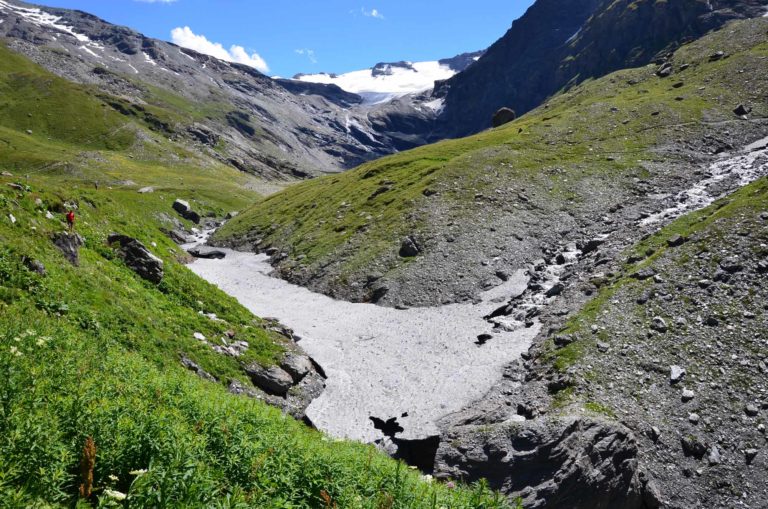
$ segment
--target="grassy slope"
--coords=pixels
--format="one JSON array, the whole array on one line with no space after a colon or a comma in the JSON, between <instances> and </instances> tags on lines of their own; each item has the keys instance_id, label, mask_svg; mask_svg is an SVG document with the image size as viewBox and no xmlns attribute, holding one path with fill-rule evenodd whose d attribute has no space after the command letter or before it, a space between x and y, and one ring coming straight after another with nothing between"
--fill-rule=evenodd
<instances>
[{"instance_id":1,"label":"grassy slope","mask_svg":"<svg viewBox=\"0 0 768 509\"><path fill-rule=\"evenodd\" d=\"M91 91L57 78L0 47L0 170L13 172L15 177L0 177L0 498L4 507L75 506L81 477L79 465L85 437L94 437L97 449L95 480L97 501L101 506L162 507L324 507L323 492L329 497L331 507L501 507L485 489L454 489L421 481L418 474L363 445L333 442L261 403L229 395L222 386L199 380L178 365L181 352L221 379L242 378L239 362L214 354L191 337L195 331L215 339L230 327L251 344L250 359L269 364L282 352L282 339L265 330L260 321L226 295L193 275L179 261L184 255L160 232L175 197L191 198L199 210L220 213L238 209L255 197L245 189L249 178L209 160L203 160L107 108ZM130 271L104 242L112 230L137 237L165 261L166 277L160 285L150 285ZM79 267L70 266L52 244L49 235L63 229L64 202L78 204L78 231L86 238ZM49 272L42 277L23 266L25 256L42 262ZM129 494L121 504L105 495L108 487ZM216 312L225 322L212 322L197 312ZM154 194L137 194L137 186L156 185ZM149 469L142 477L130 474L135 469ZM11 182L23 186L21 191L7 186ZM45 217L47 210L55 211L53 220Z\"/></svg>"},{"instance_id":2,"label":"grassy slope","mask_svg":"<svg viewBox=\"0 0 768 509\"><path fill-rule=\"evenodd\" d=\"M401 237L415 231L434 238L433 225L422 223L420 210L437 199L445 203L444 210L464 210L463 215L471 215L476 195L513 184L517 187L543 187L540 178L545 173L551 188L541 191L564 206L584 199L584 188L591 178L626 179L636 175L639 161L663 161L650 149L672 137L694 132L702 119L711 122L733 120L732 107L753 94L752 84L737 72L745 66L761 68L768 53L768 45L764 41L765 19L745 23L734 37L729 27L678 51L674 62L692 64L690 68L667 79L656 78L651 67L618 72L553 98L548 104L505 126L463 139L446 141L374 161L344 174L317 179L294 186L257 203L217 233L218 240L263 239L263 246L276 244L295 258L304 254L301 264L315 269L342 257L342 278L383 258L390 260L390 270L398 263L396 255ZM732 53L730 58L717 62L707 62L714 48ZM422 194L427 188L441 193L428 199ZM682 81L681 89L671 86Z\"/></svg>"}]
</instances>

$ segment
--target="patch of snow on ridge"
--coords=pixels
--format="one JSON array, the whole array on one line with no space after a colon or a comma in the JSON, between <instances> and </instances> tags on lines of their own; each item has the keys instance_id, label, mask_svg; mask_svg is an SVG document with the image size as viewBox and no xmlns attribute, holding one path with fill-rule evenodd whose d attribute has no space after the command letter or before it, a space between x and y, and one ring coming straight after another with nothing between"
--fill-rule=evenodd
<instances>
[{"instance_id":1,"label":"patch of snow on ridge","mask_svg":"<svg viewBox=\"0 0 768 509\"><path fill-rule=\"evenodd\" d=\"M80 42L90 42L89 38L83 34L75 32L72 27L58 23L62 18L43 11L37 8L28 8L12 5L3 0L0 0L0 9L8 10L24 18L31 23L40 26L49 26L73 36Z\"/></svg>"},{"instance_id":2,"label":"patch of snow on ridge","mask_svg":"<svg viewBox=\"0 0 768 509\"><path fill-rule=\"evenodd\" d=\"M448 79L457 73L448 66L435 61L411 63L413 70L394 65L388 68L391 74L385 75L373 76L372 69L351 72L335 76L324 74L302 75L297 80L308 82L327 84L334 84L346 91L363 96L366 104L376 104L409 94L428 90L433 88L435 81Z\"/></svg>"}]
</instances>

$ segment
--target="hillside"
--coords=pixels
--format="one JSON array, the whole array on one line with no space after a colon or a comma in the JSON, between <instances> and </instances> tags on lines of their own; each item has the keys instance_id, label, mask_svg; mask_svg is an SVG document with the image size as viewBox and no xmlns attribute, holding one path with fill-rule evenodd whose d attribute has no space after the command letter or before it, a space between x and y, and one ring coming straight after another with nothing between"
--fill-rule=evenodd
<instances>
[{"instance_id":1,"label":"hillside","mask_svg":"<svg viewBox=\"0 0 768 509\"><path fill-rule=\"evenodd\" d=\"M413 306L472 300L479 290L500 284L503 277L536 258L553 256L559 245L592 238L607 227L618 229L631 238L639 235L633 220L665 208L668 198L701 178L698 171L719 153L748 143L766 133L764 101L766 46L764 33L768 20L759 19L734 25L682 48L668 60L675 73L662 79L656 75L657 65L622 71L579 86L508 125L464 139L443 142L372 162L347 173L303 183L259 202L217 232L217 242L263 250L273 247L275 265L283 276L332 296L391 305ZM740 103L752 109L743 119L733 112ZM415 251L400 250L413 242Z\"/></svg>"},{"instance_id":2,"label":"hillside","mask_svg":"<svg viewBox=\"0 0 768 509\"><path fill-rule=\"evenodd\" d=\"M472 488L433 482L368 446L331 440L264 402L283 402L286 411L300 415L303 409L289 406L307 389L309 381L323 381L312 366L284 399L269 393L258 373L302 356L288 331L276 323L255 317L230 297L193 275L184 265L189 256L168 237L189 235L198 226L211 225L258 197L251 189L263 187L263 181L188 149L155 129L161 111L148 106L135 115L124 116L111 107L122 99L61 79L0 45L0 381L0 498L3 507L298 507L507 507L507 503L481 485ZM171 206L180 197L203 216L198 225L178 215ZM76 208L76 230L68 235L63 214Z\"/></svg>"}]
</instances>

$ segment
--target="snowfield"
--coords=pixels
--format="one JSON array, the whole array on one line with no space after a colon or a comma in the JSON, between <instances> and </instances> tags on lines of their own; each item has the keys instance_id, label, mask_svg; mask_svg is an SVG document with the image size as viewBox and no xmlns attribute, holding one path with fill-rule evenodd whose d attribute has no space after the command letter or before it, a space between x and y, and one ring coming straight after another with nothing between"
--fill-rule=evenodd
<instances>
[{"instance_id":1,"label":"snowfield","mask_svg":"<svg viewBox=\"0 0 768 509\"><path fill-rule=\"evenodd\" d=\"M360 95L364 98L366 104L376 104L385 102L408 94L420 92L432 89L435 81L448 79L457 73L448 66L435 61L410 63L414 70L396 66L390 66L391 75L373 76L372 69L361 70L339 75L334 77L328 74L321 74L303 75L297 78L301 81L326 84L334 84L346 91Z\"/></svg>"}]
</instances>

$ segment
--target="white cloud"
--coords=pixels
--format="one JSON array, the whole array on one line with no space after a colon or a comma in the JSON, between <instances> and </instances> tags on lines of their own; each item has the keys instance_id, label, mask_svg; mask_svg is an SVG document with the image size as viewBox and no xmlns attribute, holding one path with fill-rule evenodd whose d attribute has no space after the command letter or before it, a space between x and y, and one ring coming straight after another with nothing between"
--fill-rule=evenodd
<instances>
[{"instance_id":1,"label":"white cloud","mask_svg":"<svg viewBox=\"0 0 768 509\"><path fill-rule=\"evenodd\" d=\"M236 45L232 45L228 51L222 44L210 41L203 35L195 34L188 26L175 28L171 32L172 41L177 45L203 53L226 61L238 63L253 67L260 71L265 73L269 71L269 67L264 59L256 53L249 54L244 47Z\"/></svg>"},{"instance_id":2,"label":"white cloud","mask_svg":"<svg viewBox=\"0 0 768 509\"><path fill-rule=\"evenodd\" d=\"M374 8L370 10L365 9L364 6L361 10L362 14L367 17L370 17L378 19L385 19L384 16L378 9Z\"/></svg>"},{"instance_id":3,"label":"white cloud","mask_svg":"<svg viewBox=\"0 0 768 509\"><path fill-rule=\"evenodd\" d=\"M312 64L316 64L319 62L318 61L316 57L315 51L311 49L303 48L305 49L297 49L296 48L295 53L306 56Z\"/></svg>"}]
</instances>

